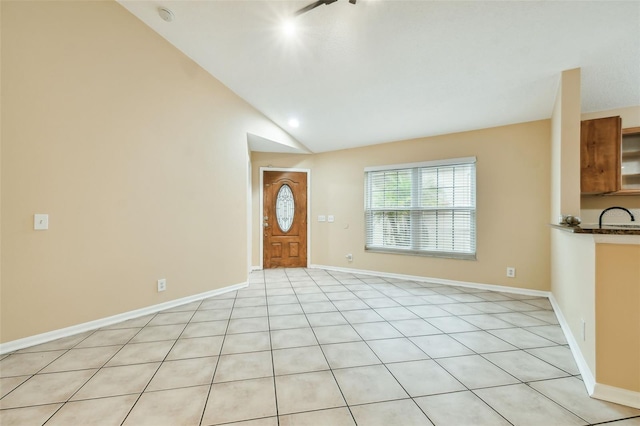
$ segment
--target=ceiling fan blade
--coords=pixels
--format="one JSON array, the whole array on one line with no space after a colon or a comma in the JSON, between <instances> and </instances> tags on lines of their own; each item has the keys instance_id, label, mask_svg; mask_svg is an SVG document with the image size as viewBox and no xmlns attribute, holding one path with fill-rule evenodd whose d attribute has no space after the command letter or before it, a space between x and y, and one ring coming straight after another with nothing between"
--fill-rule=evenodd
<instances>
[{"instance_id":1,"label":"ceiling fan blade","mask_svg":"<svg viewBox=\"0 0 640 426\"><path fill-rule=\"evenodd\" d=\"M318 0L298 10L294 13L294 16L298 16L307 12L321 5L325 4L327 5L333 3L338 0Z\"/></svg>"}]
</instances>

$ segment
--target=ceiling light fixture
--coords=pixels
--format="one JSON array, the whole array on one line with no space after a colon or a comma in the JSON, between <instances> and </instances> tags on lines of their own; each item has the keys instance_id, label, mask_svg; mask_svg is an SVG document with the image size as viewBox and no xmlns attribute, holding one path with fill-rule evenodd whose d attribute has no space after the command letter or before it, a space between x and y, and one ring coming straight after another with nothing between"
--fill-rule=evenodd
<instances>
[{"instance_id":1,"label":"ceiling light fixture","mask_svg":"<svg viewBox=\"0 0 640 426\"><path fill-rule=\"evenodd\" d=\"M300 124L298 119L294 118L292 118L288 120L288 122L289 126L293 128L298 128Z\"/></svg>"},{"instance_id":2,"label":"ceiling light fixture","mask_svg":"<svg viewBox=\"0 0 640 426\"><path fill-rule=\"evenodd\" d=\"M291 19L289 19L284 22L282 27L283 31L287 36L291 36L295 34L296 30L295 22Z\"/></svg>"},{"instance_id":3,"label":"ceiling light fixture","mask_svg":"<svg viewBox=\"0 0 640 426\"><path fill-rule=\"evenodd\" d=\"M166 8L158 8L158 13L159 15L164 21L168 22L172 22L174 19L174 15L172 11Z\"/></svg>"}]
</instances>

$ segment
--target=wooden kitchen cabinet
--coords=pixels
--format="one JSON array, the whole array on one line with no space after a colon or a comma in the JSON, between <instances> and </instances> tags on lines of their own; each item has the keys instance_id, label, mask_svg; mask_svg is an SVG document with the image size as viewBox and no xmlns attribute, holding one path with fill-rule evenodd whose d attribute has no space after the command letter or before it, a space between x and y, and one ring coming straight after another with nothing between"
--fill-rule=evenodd
<instances>
[{"instance_id":1,"label":"wooden kitchen cabinet","mask_svg":"<svg viewBox=\"0 0 640 426\"><path fill-rule=\"evenodd\" d=\"M617 116L590 120L581 121L581 193L586 194L601 194L619 191L621 187L621 148L622 140L621 117Z\"/></svg>"}]
</instances>

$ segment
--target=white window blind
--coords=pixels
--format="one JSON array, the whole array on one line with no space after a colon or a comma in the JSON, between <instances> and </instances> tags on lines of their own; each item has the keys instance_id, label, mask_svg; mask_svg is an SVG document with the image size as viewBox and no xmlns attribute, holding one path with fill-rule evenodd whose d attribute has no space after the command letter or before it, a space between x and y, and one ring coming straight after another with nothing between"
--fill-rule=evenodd
<instances>
[{"instance_id":1,"label":"white window blind","mask_svg":"<svg viewBox=\"0 0 640 426\"><path fill-rule=\"evenodd\" d=\"M366 249L374 251L386 251L459 258L475 259L476 243L476 208L475 157L365 169L365 207Z\"/></svg>"}]
</instances>

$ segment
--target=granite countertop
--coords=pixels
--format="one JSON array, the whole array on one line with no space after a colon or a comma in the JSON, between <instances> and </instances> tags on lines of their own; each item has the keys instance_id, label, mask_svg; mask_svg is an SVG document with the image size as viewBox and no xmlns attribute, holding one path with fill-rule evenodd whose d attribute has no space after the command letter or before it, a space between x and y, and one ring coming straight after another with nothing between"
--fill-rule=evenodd
<instances>
[{"instance_id":1,"label":"granite countertop","mask_svg":"<svg viewBox=\"0 0 640 426\"><path fill-rule=\"evenodd\" d=\"M554 228L573 233L590 234L619 235L640 235L640 225L602 225L602 228L599 228L598 224L582 224L577 226L573 226L554 224L549 225Z\"/></svg>"}]
</instances>

